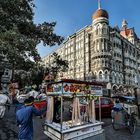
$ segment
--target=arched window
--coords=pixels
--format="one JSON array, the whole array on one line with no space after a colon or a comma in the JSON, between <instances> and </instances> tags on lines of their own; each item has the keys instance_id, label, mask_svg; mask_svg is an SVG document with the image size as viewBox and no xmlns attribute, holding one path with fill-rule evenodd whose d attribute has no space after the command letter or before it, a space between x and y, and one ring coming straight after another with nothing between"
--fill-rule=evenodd
<instances>
[{"instance_id":1,"label":"arched window","mask_svg":"<svg viewBox=\"0 0 140 140\"><path fill-rule=\"evenodd\" d=\"M104 24L102 28L102 34L107 34L107 26Z\"/></svg>"},{"instance_id":2,"label":"arched window","mask_svg":"<svg viewBox=\"0 0 140 140\"><path fill-rule=\"evenodd\" d=\"M102 80L103 79L103 75L101 71L99 73L99 80Z\"/></svg>"},{"instance_id":3,"label":"arched window","mask_svg":"<svg viewBox=\"0 0 140 140\"><path fill-rule=\"evenodd\" d=\"M106 53L107 50L106 39L104 39L104 49Z\"/></svg>"},{"instance_id":4,"label":"arched window","mask_svg":"<svg viewBox=\"0 0 140 140\"><path fill-rule=\"evenodd\" d=\"M101 51L100 50L99 40L97 38L97 51Z\"/></svg>"},{"instance_id":5,"label":"arched window","mask_svg":"<svg viewBox=\"0 0 140 140\"><path fill-rule=\"evenodd\" d=\"M97 65L96 65L98 68L99 64L99 60L97 60Z\"/></svg>"},{"instance_id":6,"label":"arched window","mask_svg":"<svg viewBox=\"0 0 140 140\"><path fill-rule=\"evenodd\" d=\"M115 75L116 74L112 73L112 82L115 83Z\"/></svg>"},{"instance_id":7,"label":"arched window","mask_svg":"<svg viewBox=\"0 0 140 140\"><path fill-rule=\"evenodd\" d=\"M96 35L99 35L100 31L100 26L98 24L96 30Z\"/></svg>"},{"instance_id":8,"label":"arched window","mask_svg":"<svg viewBox=\"0 0 140 140\"><path fill-rule=\"evenodd\" d=\"M105 60L102 60L102 66L105 66Z\"/></svg>"},{"instance_id":9,"label":"arched window","mask_svg":"<svg viewBox=\"0 0 140 140\"><path fill-rule=\"evenodd\" d=\"M94 65L96 68L96 62L95 60Z\"/></svg>"},{"instance_id":10,"label":"arched window","mask_svg":"<svg viewBox=\"0 0 140 140\"><path fill-rule=\"evenodd\" d=\"M105 60L105 67L108 67L108 60Z\"/></svg>"},{"instance_id":11,"label":"arched window","mask_svg":"<svg viewBox=\"0 0 140 140\"><path fill-rule=\"evenodd\" d=\"M120 79L120 83L123 84L123 76L121 74Z\"/></svg>"},{"instance_id":12,"label":"arched window","mask_svg":"<svg viewBox=\"0 0 140 140\"><path fill-rule=\"evenodd\" d=\"M119 83L119 73L118 75L117 73L115 82L118 83Z\"/></svg>"},{"instance_id":13,"label":"arched window","mask_svg":"<svg viewBox=\"0 0 140 140\"><path fill-rule=\"evenodd\" d=\"M104 60L102 60L102 64L104 64Z\"/></svg>"},{"instance_id":14,"label":"arched window","mask_svg":"<svg viewBox=\"0 0 140 140\"><path fill-rule=\"evenodd\" d=\"M104 50L104 39L101 39L101 49L103 53Z\"/></svg>"},{"instance_id":15,"label":"arched window","mask_svg":"<svg viewBox=\"0 0 140 140\"><path fill-rule=\"evenodd\" d=\"M105 80L108 80L108 72L106 70L105 75Z\"/></svg>"},{"instance_id":16,"label":"arched window","mask_svg":"<svg viewBox=\"0 0 140 140\"><path fill-rule=\"evenodd\" d=\"M94 72L95 77L97 74L97 72Z\"/></svg>"},{"instance_id":17,"label":"arched window","mask_svg":"<svg viewBox=\"0 0 140 140\"><path fill-rule=\"evenodd\" d=\"M96 80L97 76L97 72L95 72L93 78L93 80Z\"/></svg>"}]
</instances>

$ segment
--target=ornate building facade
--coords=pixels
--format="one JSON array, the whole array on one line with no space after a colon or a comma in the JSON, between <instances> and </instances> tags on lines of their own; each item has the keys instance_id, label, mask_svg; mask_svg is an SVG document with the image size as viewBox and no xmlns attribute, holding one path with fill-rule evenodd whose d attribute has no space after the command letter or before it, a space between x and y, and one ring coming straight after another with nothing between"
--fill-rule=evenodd
<instances>
[{"instance_id":1,"label":"ornate building facade","mask_svg":"<svg viewBox=\"0 0 140 140\"><path fill-rule=\"evenodd\" d=\"M138 87L140 83L139 79L140 69L140 40L137 36L135 32L134 28L129 28L126 20L123 20L121 30L118 26L112 27L109 24L109 16L107 11L103 9L99 7L95 12L92 17L92 24L81 29L70 36L69 36L57 50L55 50L63 59L68 60L69 64L69 68L68 72L64 73L60 77L67 78L85 80L91 80L102 81L106 83L110 83L112 89L118 89L123 87L127 87L131 88ZM50 54L43 58L42 59L45 65L51 62Z\"/></svg>"}]
</instances>

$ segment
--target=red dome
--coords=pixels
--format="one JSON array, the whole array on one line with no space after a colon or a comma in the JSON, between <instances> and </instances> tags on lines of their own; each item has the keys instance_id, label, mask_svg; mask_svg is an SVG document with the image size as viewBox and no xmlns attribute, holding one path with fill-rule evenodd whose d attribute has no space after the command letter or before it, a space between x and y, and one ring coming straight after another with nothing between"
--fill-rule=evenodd
<instances>
[{"instance_id":1,"label":"red dome","mask_svg":"<svg viewBox=\"0 0 140 140\"><path fill-rule=\"evenodd\" d=\"M98 18L103 17L108 19L109 17L107 11L103 9L100 9L96 10L95 14L94 12L92 19L93 17L93 21L94 20Z\"/></svg>"}]
</instances>

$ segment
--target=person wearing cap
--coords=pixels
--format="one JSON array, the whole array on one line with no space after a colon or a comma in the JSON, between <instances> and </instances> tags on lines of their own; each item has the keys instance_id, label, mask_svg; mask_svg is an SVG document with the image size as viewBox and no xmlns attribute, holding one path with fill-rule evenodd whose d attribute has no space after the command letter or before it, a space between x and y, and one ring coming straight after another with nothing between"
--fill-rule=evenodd
<instances>
[{"instance_id":1,"label":"person wearing cap","mask_svg":"<svg viewBox=\"0 0 140 140\"><path fill-rule=\"evenodd\" d=\"M26 99L24 102L25 106L24 104L18 111L17 109L16 116L17 124L19 128L19 132L18 136L19 140L33 140L33 115L39 116L43 114L46 110L46 107L40 109L36 109L33 105L33 101L32 103L31 99Z\"/></svg>"}]
</instances>

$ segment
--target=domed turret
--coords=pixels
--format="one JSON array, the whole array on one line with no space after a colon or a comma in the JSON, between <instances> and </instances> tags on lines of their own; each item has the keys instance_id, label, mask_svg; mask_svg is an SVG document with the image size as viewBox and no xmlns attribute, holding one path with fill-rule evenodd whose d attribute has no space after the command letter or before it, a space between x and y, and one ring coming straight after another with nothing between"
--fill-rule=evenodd
<instances>
[{"instance_id":1,"label":"domed turret","mask_svg":"<svg viewBox=\"0 0 140 140\"><path fill-rule=\"evenodd\" d=\"M108 19L109 17L107 11L103 9L100 8L97 10L96 11L93 15L92 19L94 20L98 18L103 17Z\"/></svg>"}]
</instances>

